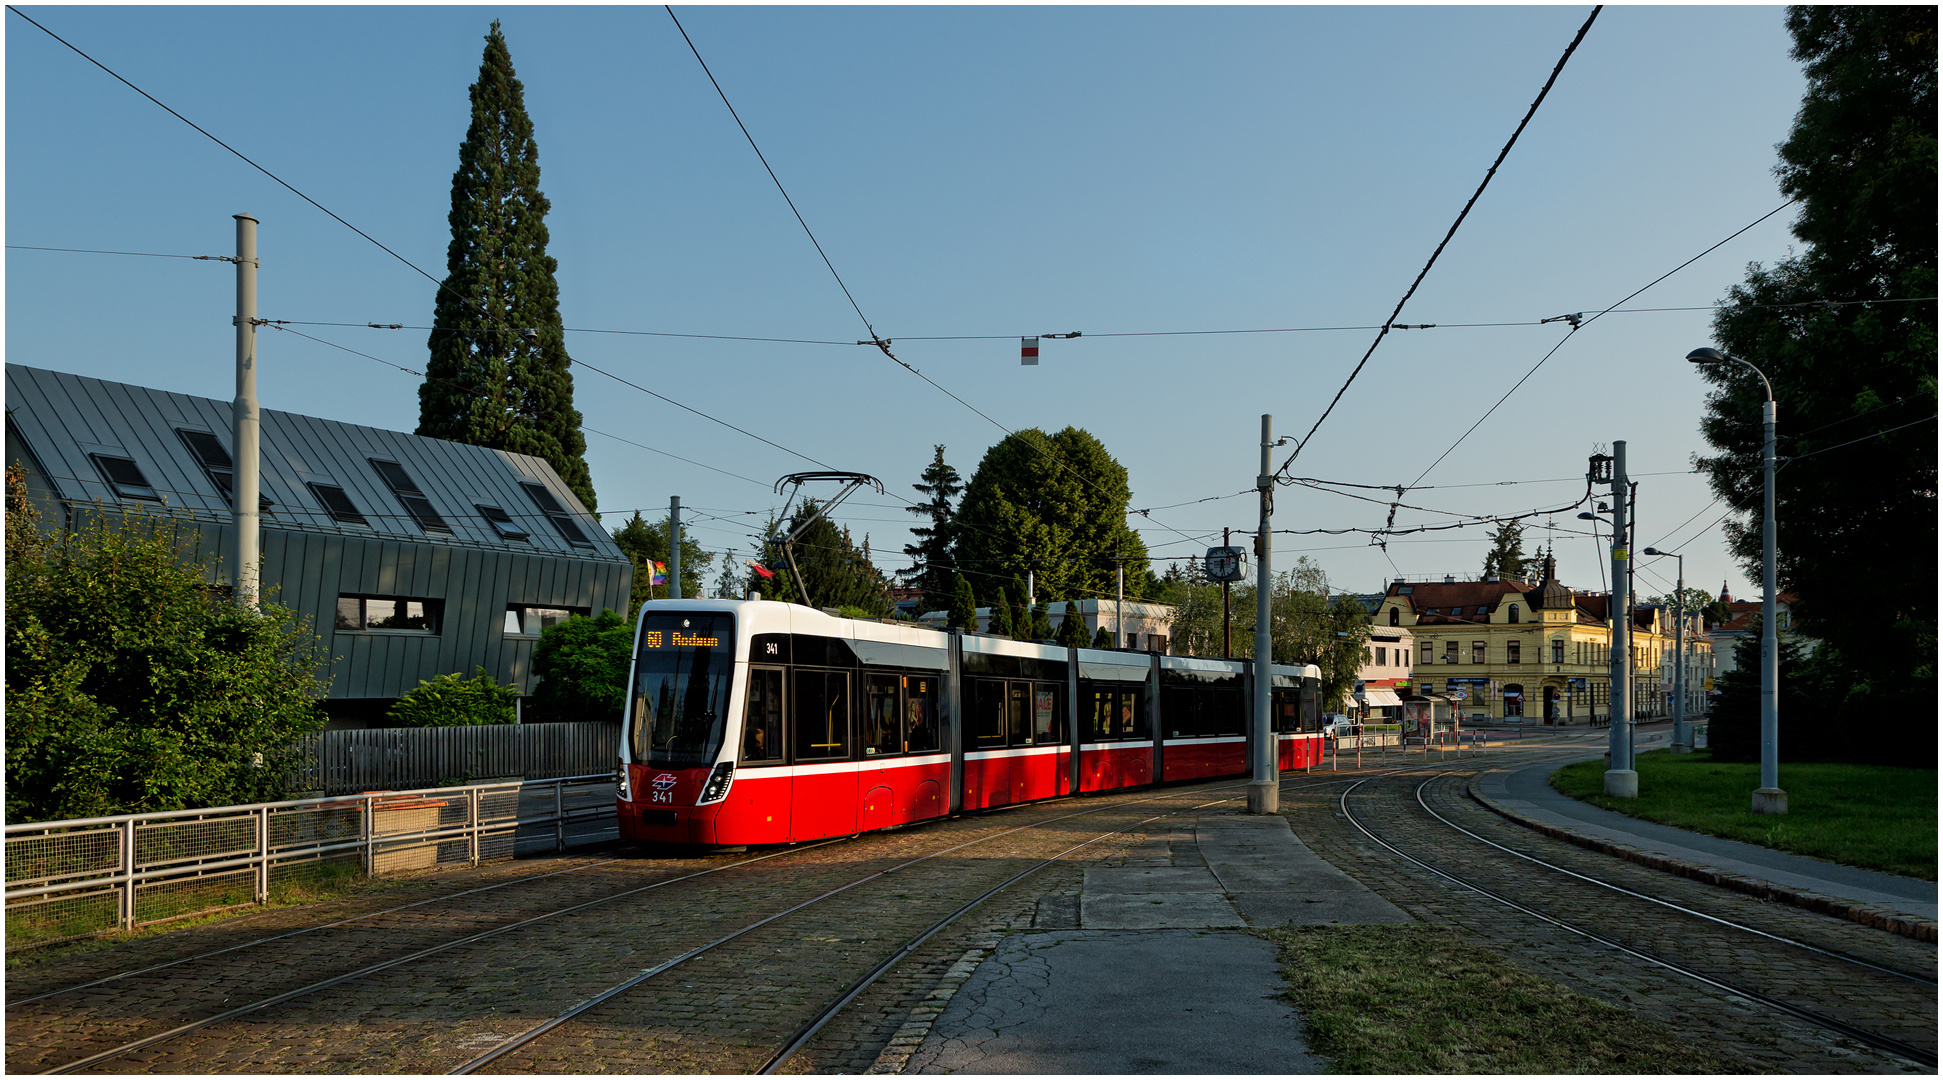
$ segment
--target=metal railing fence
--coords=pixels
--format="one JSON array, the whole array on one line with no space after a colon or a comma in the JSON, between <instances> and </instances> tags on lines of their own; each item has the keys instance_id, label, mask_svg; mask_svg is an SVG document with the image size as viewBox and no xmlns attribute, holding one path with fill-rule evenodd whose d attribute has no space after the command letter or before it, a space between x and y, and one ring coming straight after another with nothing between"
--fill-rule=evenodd
<instances>
[{"instance_id":1,"label":"metal railing fence","mask_svg":"<svg viewBox=\"0 0 1943 1080\"><path fill-rule=\"evenodd\" d=\"M530 851L609 839L615 835L613 772L571 777L367 793L228 807L13 825L5 827L4 857L7 951L267 902L274 896L296 898L341 879L486 862Z\"/></svg>"},{"instance_id":2,"label":"metal railing fence","mask_svg":"<svg viewBox=\"0 0 1943 1080\"><path fill-rule=\"evenodd\" d=\"M399 789L459 784L476 780L516 777L535 779L585 775L612 768L618 756L619 721L618 720L424 728L385 728L327 731L299 743L300 763L289 778L290 790L339 795L382 788Z\"/></svg>"}]
</instances>

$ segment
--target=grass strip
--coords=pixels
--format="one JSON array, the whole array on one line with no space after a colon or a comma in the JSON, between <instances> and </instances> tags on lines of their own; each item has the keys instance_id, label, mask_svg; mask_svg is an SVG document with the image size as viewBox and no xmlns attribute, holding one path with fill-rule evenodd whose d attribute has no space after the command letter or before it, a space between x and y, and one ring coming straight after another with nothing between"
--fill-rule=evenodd
<instances>
[{"instance_id":1,"label":"grass strip","mask_svg":"<svg viewBox=\"0 0 1943 1080\"><path fill-rule=\"evenodd\" d=\"M1336 1072L1362 1074L1536 1073L1545 1074L1629 1073L1642 1074L1743 1072L1749 1066L1725 1059L1660 1024L1528 972L1497 951L1472 942L1451 928L1432 926L1312 926L1259 931L1278 946L1288 989L1284 995L1307 1023L1309 1050L1330 1061Z\"/></svg>"},{"instance_id":2,"label":"grass strip","mask_svg":"<svg viewBox=\"0 0 1943 1080\"><path fill-rule=\"evenodd\" d=\"M1552 787L1564 794L1622 814L1697 832L1853 866L1936 881L1937 877L1937 771L1933 769L1835 763L1781 763L1779 784L1788 795L1789 813L1778 817L1753 813L1750 794L1761 784L1759 764L1715 762L1705 749L1686 756L1658 750L1636 756L1640 795L1635 799L1613 799L1603 793L1604 762L1596 760L1571 764L1551 774Z\"/></svg>"}]
</instances>

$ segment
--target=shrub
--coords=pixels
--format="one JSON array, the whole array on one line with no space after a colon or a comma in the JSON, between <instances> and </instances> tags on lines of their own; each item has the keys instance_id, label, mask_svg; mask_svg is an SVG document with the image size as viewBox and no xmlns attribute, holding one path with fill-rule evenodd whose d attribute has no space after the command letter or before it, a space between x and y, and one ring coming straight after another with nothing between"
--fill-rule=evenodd
<instances>
[{"instance_id":1,"label":"shrub","mask_svg":"<svg viewBox=\"0 0 1943 1080\"><path fill-rule=\"evenodd\" d=\"M511 724L517 718L516 703L521 691L516 684L501 685L480 665L475 676L469 679L455 672L422 681L389 710L386 718L396 726L429 727Z\"/></svg>"},{"instance_id":2,"label":"shrub","mask_svg":"<svg viewBox=\"0 0 1943 1080\"><path fill-rule=\"evenodd\" d=\"M550 721L619 719L624 701L626 677L632 650L634 627L610 609L590 618L578 615L546 628L534 652L533 671L540 680L533 694L533 708Z\"/></svg>"}]
</instances>

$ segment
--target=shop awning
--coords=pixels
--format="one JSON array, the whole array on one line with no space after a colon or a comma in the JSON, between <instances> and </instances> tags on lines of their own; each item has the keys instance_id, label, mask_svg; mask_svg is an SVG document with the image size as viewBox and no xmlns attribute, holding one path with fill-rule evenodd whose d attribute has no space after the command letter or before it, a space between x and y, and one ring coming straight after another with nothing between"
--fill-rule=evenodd
<instances>
[{"instance_id":1,"label":"shop awning","mask_svg":"<svg viewBox=\"0 0 1943 1080\"><path fill-rule=\"evenodd\" d=\"M1401 699L1391 690L1371 688L1364 691L1362 698L1364 704L1370 706L1380 706L1397 707L1402 705Z\"/></svg>"}]
</instances>

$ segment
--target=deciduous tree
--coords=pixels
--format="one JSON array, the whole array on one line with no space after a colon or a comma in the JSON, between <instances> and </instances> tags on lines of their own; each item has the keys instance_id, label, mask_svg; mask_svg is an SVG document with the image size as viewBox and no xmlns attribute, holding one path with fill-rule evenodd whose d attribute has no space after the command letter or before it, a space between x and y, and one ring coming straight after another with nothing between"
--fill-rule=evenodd
<instances>
[{"instance_id":1,"label":"deciduous tree","mask_svg":"<svg viewBox=\"0 0 1943 1080\"><path fill-rule=\"evenodd\" d=\"M647 600L669 598L668 585L652 585L653 569L650 563L660 563L665 567L669 560L668 523L665 518L653 521L645 520L637 510L632 519L611 535L617 546L628 555L634 566L630 601L626 618L633 619L641 603ZM701 595L705 576L716 557L706 550L684 528L682 543L682 596L692 599Z\"/></svg>"},{"instance_id":2,"label":"deciduous tree","mask_svg":"<svg viewBox=\"0 0 1943 1080\"><path fill-rule=\"evenodd\" d=\"M827 518L818 518L792 545L795 563L814 607L854 607L876 618L891 611L887 580L868 558L867 551L853 544L848 528L840 529ZM782 540L819 513L821 504L815 500L805 500L787 521L772 523L761 562L777 573L764 590L765 597L801 604L803 596L783 551Z\"/></svg>"},{"instance_id":3,"label":"deciduous tree","mask_svg":"<svg viewBox=\"0 0 1943 1080\"><path fill-rule=\"evenodd\" d=\"M1849 664L1842 700L1816 704L1827 730L1872 729L1903 744L1911 760L1931 760L1936 737L1937 451L1935 422L1937 214L1936 14L1933 7L1831 6L1790 8L1785 18L1809 85L1776 171L1783 192L1801 201L1793 232L1805 245L1801 253L1766 268L1756 264L1717 309L1713 328L1720 350L1758 365L1772 381L1778 408L1779 454L1788 461L1776 478L1779 583L1792 594L1796 629L1830 644L1829 663ZM1701 431L1719 453L1695 460L1734 513L1727 524L1730 547L1757 580L1762 552L1762 382L1743 364L1716 364L1700 368L1712 386ZM1884 583L1869 603L1856 603L1856 582Z\"/></svg>"},{"instance_id":4,"label":"deciduous tree","mask_svg":"<svg viewBox=\"0 0 1943 1080\"><path fill-rule=\"evenodd\" d=\"M533 671L538 680L533 697L532 710L536 717L551 721L620 720L624 703L626 678L633 647L633 626L609 608L592 617L574 616L545 628L533 654Z\"/></svg>"}]
</instances>

